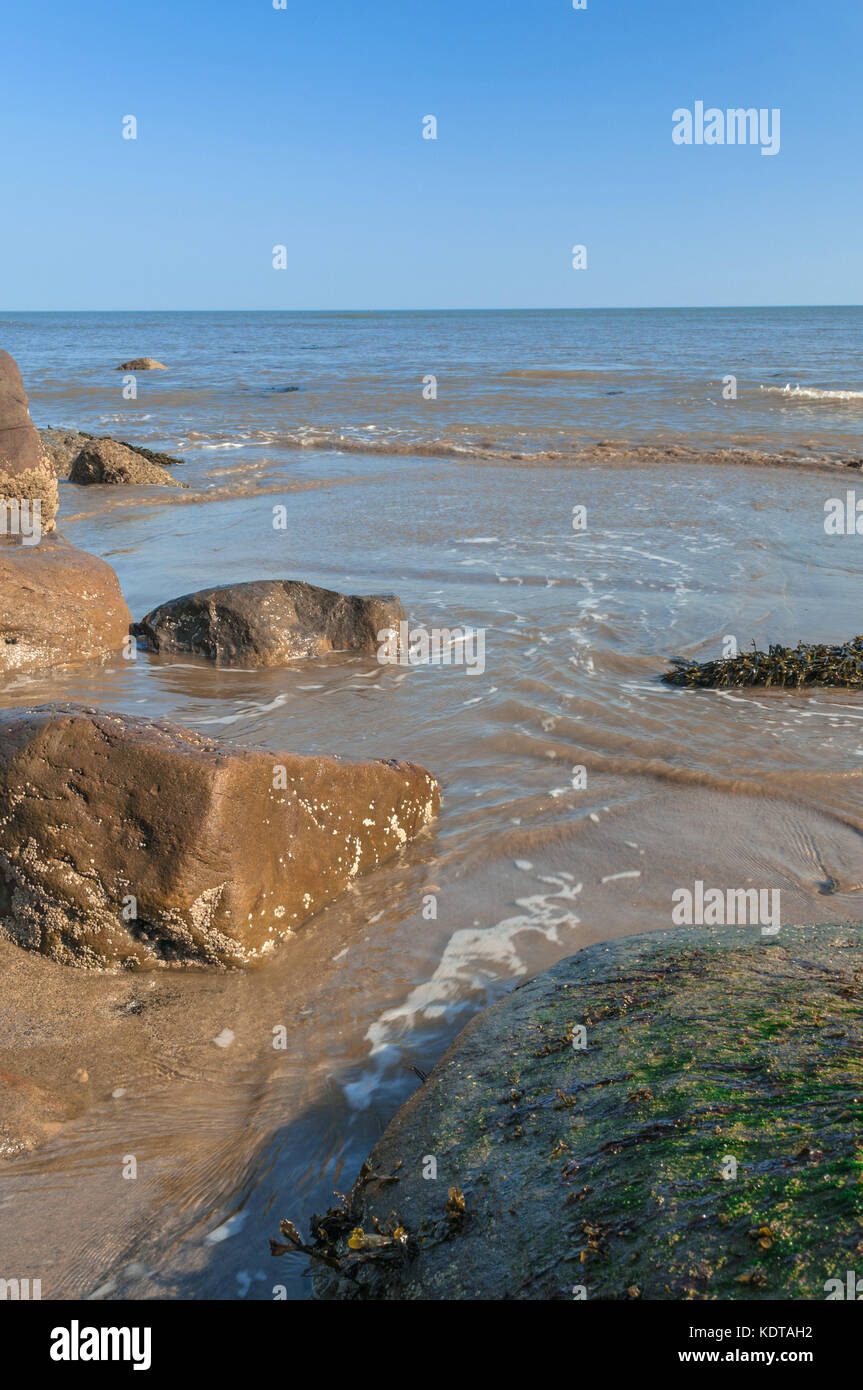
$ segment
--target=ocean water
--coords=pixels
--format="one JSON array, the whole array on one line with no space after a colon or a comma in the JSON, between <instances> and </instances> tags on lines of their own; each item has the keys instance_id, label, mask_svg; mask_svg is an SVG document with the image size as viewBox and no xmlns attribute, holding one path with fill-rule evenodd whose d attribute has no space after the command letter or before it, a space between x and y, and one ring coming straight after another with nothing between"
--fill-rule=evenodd
<instances>
[{"instance_id":1,"label":"ocean water","mask_svg":"<svg viewBox=\"0 0 863 1390\"><path fill-rule=\"evenodd\" d=\"M381 313L117 313L4 315L0 320L3 341L22 366L39 423L68 424L95 431L123 430L188 451L192 457L236 447L278 458L297 448L333 447L365 453L443 455L578 455L599 443L736 447L773 451L856 450L863 413L863 308ZM124 402L117 364L145 354L170 364L170 371L141 377L137 402ZM722 397L728 376L737 378L736 400ZM428 377L436 378L436 397L428 398Z\"/></svg>"},{"instance_id":2,"label":"ocean water","mask_svg":"<svg viewBox=\"0 0 863 1390\"><path fill-rule=\"evenodd\" d=\"M414 626L482 629L485 667L385 667L368 658L329 657L274 671L228 671L145 655L101 668L10 680L0 693L4 707L64 698L162 717L245 743L356 757L408 757L435 771L445 787L440 822L247 973L88 977L0 948L0 966L27 996L0 1038L0 1069L27 1072L65 1119L46 1126L42 1145L2 1164L4 1242L19 1276L43 1277L43 1296L301 1298L309 1287L301 1258L270 1259L266 1242L284 1216L301 1228L349 1183L392 1114L474 1011L525 977L595 940L671 926L672 893L701 879L707 886L779 890L783 921L863 920L863 696L843 691L686 691L659 682L670 655L719 656L727 642L841 641L857 632L861 537L826 535L824 503L854 487L863 419L863 309L773 309L558 313L2 315L0 341L21 363L36 423L78 427L181 453L186 490L61 487L61 525L70 539L113 564L135 618L160 601L213 583L286 576L358 593L398 592ZM137 376L137 400L123 400L120 361L155 355L169 370ZM122 1182L118 1154L139 1155L140 1180ZM726 376L737 376L737 400L721 397ZM275 1027L287 1029L287 1049L273 1050ZM436 399L422 397L426 377L436 377ZM274 528L274 507L286 508L287 527Z\"/></svg>"}]
</instances>

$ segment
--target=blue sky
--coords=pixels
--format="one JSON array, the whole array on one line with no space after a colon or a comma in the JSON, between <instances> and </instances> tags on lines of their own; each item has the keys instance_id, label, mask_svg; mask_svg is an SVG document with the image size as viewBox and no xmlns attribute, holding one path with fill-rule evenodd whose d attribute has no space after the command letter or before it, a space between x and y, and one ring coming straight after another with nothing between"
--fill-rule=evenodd
<instances>
[{"instance_id":1,"label":"blue sky","mask_svg":"<svg viewBox=\"0 0 863 1390\"><path fill-rule=\"evenodd\" d=\"M863 302L860 65L863 7L857 0L589 0L585 11L564 0L292 0L280 11L266 0L47 0L10 11L4 22L4 76L0 100L4 201L0 230L0 309L259 309L579 307ZM781 150L772 158L751 147L680 147L671 142L672 112L700 100L718 107L781 108ZM587 270L572 270L571 247L588 246ZM423 116L438 118L438 140L421 139ZM123 116L138 118L138 140L122 139ZM287 270L272 269L272 247L287 247Z\"/></svg>"}]
</instances>

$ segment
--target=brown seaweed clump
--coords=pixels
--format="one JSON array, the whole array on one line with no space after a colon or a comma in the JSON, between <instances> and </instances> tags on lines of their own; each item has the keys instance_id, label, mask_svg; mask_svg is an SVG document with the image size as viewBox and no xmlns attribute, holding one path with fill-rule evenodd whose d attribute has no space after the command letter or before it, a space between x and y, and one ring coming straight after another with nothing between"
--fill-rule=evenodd
<instances>
[{"instance_id":1,"label":"brown seaweed clump","mask_svg":"<svg viewBox=\"0 0 863 1390\"><path fill-rule=\"evenodd\" d=\"M669 684L692 687L717 688L752 686L776 687L830 686L857 689L863 688L863 636L856 636L847 643L833 646L800 643L793 648L770 644L766 652L758 650L753 642L752 650L731 657L702 662L680 657L671 658L672 669L661 676L662 681Z\"/></svg>"}]
</instances>

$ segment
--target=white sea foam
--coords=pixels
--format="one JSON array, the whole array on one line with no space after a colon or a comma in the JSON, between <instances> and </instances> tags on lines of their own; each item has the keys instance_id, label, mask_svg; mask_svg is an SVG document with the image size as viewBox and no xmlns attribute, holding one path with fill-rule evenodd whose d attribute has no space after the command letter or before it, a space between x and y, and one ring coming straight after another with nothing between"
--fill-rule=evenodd
<instances>
[{"instance_id":1,"label":"white sea foam","mask_svg":"<svg viewBox=\"0 0 863 1390\"><path fill-rule=\"evenodd\" d=\"M793 387L788 383L783 387L761 386L760 390L772 394L776 394L786 397L810 400L841 400L846 401L863 400L863 391L819 389L802 387L798 385Z\"/></svg>"},{"instance_id":2,"label":"white sea foam","mask_svg":"<svg viewBox=\"0 0 863 1390\"><path fill-rule=\"evenodd\" d=\"M100 415L99 420L101 424L116 423L135 425L143 421L147 421L152 418L152 414L144 414L131 416L127 414Z\"/></svg>"},{"instance_id":3,"label":"white sea foam","mask_svg":"<svg viewBox=\"0 0 863 1390\"><path fill-rule=\"evenodd\" d=\"M372 1066L356 1081L343 1085L345 1096L352 1109L366 1110L385 1070L402 1057L397 1042L416 1027L420 1021L448 1020L469 1006L471 999L499 980L526 975L527 967L516 947L517 938L524 933L539 933L549 944L564 947L566 939L560 934L578 926L580 920L570 908L584 885L573 883L570 874L538 876L538 881L555 890L515 901L521 912L485 929L465 928L453 933L431 978L415 987L403 1003L384 1012L367 1030Z\"/></svg>"}]
</instances>

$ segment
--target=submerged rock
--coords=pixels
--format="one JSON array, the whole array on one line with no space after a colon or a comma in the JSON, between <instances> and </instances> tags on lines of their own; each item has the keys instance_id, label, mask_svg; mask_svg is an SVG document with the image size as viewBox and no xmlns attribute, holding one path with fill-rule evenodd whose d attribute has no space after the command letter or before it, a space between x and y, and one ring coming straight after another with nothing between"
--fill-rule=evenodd
<instances>
[{"instance_id":1,"label":"submerged rock","mask_svg":"<svg viewBox=\"0 0 863 1390\"><path fill-rule=\"evenodd\" d=\"M133 630L149 650L161 653L191 652L206 657L219 666L267 667L283 665L293 660L333 651L377 652L379 631L397 626L406 617L400 601L394 596L349 596L294 580L265 580L208 589L173 599L149 612Z\"/></svg>"},{"instance_id":2,"label":"submerged rock","mask_svg":"<svg viewBox=\"0 0 863 1390\"><path fill-rule=\"evenodd\" d=\"M71 705L55 705L0 713L0 932L19 945L68 964L101 967L201 964L240 965L253 959L343 891L356 876L395 852L435 817L439 806L439 785L423 768L403 761L343 763L335 759L250 749L207 738L179 726Z\"/></svg>"},{"instance_id":3,"label":"submerged rock","mask_svg":"<svg viewBox=\"0 0 863 1390\"><path fill-rule=\"evenodd\" d=\"M117 370L125 371L168 370L165 365L153 358L149 357L142 357L129 360L120 365Z\"/></svg>"},{"instance_id":4,"label":"submerged rock","mask_svg":"<svg viewBox=\"0 0 863 1390\"><path fill-rule=\"evenodd\" d=\"M672 930L591 946L543 973L476 1017L387 1129L343 1205L312 1221L314 1244L305 1246L289 1221L282 1224L286 1247L312 1252L318 1298L551 1300L558 1299L821 1299L861 1261L863 1096L862 927L856 925L784 928L776 938L742 927Z\"/></svg>"},{"instance_id":5,"label":"submerged rock","mask_svg":"<svg viewBox=\"0 0 863 1390\"><path fill-rule=\"evenodd\" d=\"M81 484L115 484L184 486L164 468L153 462L142 453L116 441L105 438L98 439L94 438L86 442L77 454L68 474L70 482Z\"/></svg>"},{"instance_id":6,"label":"submerged rock","mask_svg":"<svg viewBox=\"0 0 863 1390\"><path fill-rule=\"evenodd\" d=\"M116 574L105 561L73 546L56 532L32 546L19 540L0 540L0 673L19 673L102 660L120 652L129 635L131 615L123 599Z\"/></svg>"},{"instance_id":7,"label":"submerged rock","mask_svg":"<svg viewBox=\"0 0 863 1390\"><path fill-rule=\"evenodd\" d=\"M0 350L0 505L6 499L19 504L39 502L41 512L41 529L47 533L54 529L58 500L57 481L51 464L44 451L38 433L30 418L28 400L17 364L7 352Z\"/></svg>"},{"instance_id":8,"label":"submerged rock","mask_svg":"<svg viewBox=\"0 0 863 1390\"><path fill-rule=\"evenodd\" d=\"M91 441L103 439L109 443L118 444L152 463L168 467L184 463L183 459L124 441L103 437L94 436L86 432L61 428L45 427L38 430L45 451L51 462L58 478L67 479L80 452Z\"/></svg>"}]
</instances>

